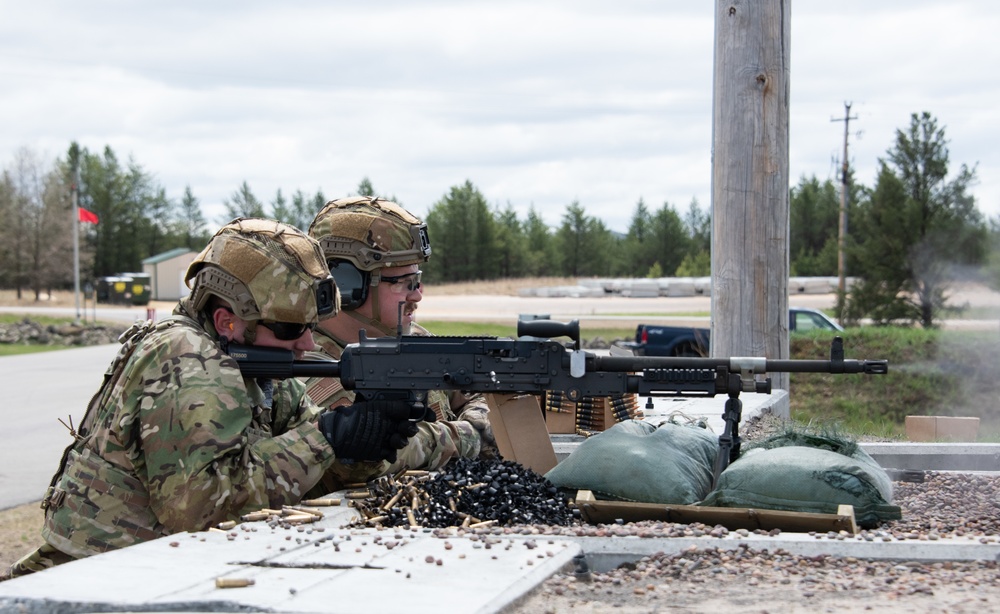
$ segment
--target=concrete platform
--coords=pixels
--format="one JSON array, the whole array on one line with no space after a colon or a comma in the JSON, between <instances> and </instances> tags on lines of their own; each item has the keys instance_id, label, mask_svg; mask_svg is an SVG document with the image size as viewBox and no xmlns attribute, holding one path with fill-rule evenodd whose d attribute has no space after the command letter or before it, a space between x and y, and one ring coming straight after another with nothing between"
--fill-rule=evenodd
<instances>
[{"instance_id":1,"label":"concrete platform","mask_svg":"<svg viewBox=\"0 0 1000 614\"><path fill-rule=\"evenodd\" d=\"M272 527L264 521L244 523L227 532L217 531L179 534L62 565L47 571L0 583L0 610L26 613L120 611L314 612L387 613L493 612L502 609L573 560L582 548L571 540L545 540L526 537L459 537L455 531L340 529L355 512L345 505L319 522L299 527ZM235 588L219 588L219 581L243 585Z\"/></svg>"},{"instance_id":2,"label":"concrete platform","mask_svg":"<svg viewBox=\"0 0 1000 614\"><path fill-rule=\"evenodd\" d=\"M882 467L903 470L930 471L959 471L1000 472L1000 444L990 443L861 443L861 447L874 458Z\"/></svg>"}]
</instances>

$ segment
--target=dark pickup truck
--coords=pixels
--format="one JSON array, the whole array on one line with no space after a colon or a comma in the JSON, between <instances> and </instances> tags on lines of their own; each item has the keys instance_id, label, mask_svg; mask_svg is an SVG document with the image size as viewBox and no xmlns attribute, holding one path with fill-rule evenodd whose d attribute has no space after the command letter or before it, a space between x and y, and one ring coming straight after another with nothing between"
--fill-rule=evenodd
<instances>
[{"instance_id":1,"label":"dark pickup truck","mask_svg":"<svg viewBox=\"0 0 1000 614\"><path fill-rule=\"evenodd\" d=\"M635 341L622 344L622 346L633 350L636 355L645 356L708 356L710 329L640 324L636 328ZM841 326L820 311L808 308L793 307L789 308L789 332L799 332L817 330L844 331Z\"/></svg>"}]
</instances>

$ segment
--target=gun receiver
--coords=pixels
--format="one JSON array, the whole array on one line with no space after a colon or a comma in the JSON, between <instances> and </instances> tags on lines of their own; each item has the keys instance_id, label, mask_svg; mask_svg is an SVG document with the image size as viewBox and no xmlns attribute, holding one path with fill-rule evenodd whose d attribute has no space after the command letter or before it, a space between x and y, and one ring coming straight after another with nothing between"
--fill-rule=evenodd
<instances>
[{"instance_id":1,"label":"gun receiver","mask_svg":"<svg viewBox=\"0 0 1000 614\"><path fill-rule=\"evenodd\" d=\"M884 374L888 372L888 361L844 359L842 338L834 338L830 360L772 360L754 357L717 358L600 356L579 349L579 326L576 320L566 323L544 320L518 321L518 338L406 336L367 338L363 330L358 344L347 345L339 361L317 361L295 360L291 351L230 344L229 351L245 376L278 378L303 377L338 377L344 387L366 398L402 397L423 403L429 390L458 390L483 393L543 393L548 390L563 391L567 399L576 402L584 397L631 393L649 397L685 397L729 395L723 416L726 426L715 468L716 477L740 452L738 429L742 408L739 392L771 393L771 382L766 373L789 372ZM573 339L573 350L550 338L564 336Z\"/></svg>"}]
</instances>

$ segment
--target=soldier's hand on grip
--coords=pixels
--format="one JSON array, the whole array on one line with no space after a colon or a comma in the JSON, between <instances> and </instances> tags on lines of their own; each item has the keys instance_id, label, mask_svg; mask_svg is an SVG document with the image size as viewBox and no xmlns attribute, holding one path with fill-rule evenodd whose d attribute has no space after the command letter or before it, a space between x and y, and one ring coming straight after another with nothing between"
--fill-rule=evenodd
<instances>
[{"instance_id":1,"label":"soldier's hand on grip","mask_svg":"<svg viewBox=\"0 0 1000 614\"><path fill-rule=\"evenodd\" d=\"M342 460L367 461L396 460L397 453L417 431L416 422L410 418L418 411L422 414L423 408L416 409L409 402L394 400L359 401L352 405L327 411L319 417L319 428L333 448L338 458Z\"/></svg>"}]
</instances>

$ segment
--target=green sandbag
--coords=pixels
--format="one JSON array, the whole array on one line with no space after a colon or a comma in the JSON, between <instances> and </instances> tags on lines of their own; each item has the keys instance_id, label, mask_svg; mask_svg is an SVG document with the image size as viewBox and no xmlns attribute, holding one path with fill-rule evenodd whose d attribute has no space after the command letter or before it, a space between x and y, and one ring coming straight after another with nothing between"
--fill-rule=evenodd
<instances>
[{"instance_id":1,"label":"green sandbag","mask_svg":"<svg viewBox=\"0 0 1000 614\"><path fill-rule=\"evenodd\" d=\"M864 528L873 528L885 521L902 519L900 508L892 504L892 485L887 473L866 453L855 445L850 456L828 449L798 445L751 450L722 472L715 488L699 505L721 507L753 508L831 514L835 514L839 505L853 505L857 524Z\"/></svg>"},{"instance_id":2,"label":"green sandbag","mask_svg":"<svg viewBox=\"0 0 1000 614\"><path fill-rule=\"evenodd\" d=\"M644 421L630 420L616 424L611 428L587 439L564 460L544 476L557 487L572 490L589 489L599 498L663 504L692 504L702 499L711 488L713 466L717 448L717 439L701 427L666 423L658 427Z\"/></svg>"}]
</instances>

